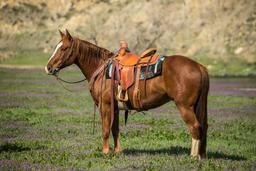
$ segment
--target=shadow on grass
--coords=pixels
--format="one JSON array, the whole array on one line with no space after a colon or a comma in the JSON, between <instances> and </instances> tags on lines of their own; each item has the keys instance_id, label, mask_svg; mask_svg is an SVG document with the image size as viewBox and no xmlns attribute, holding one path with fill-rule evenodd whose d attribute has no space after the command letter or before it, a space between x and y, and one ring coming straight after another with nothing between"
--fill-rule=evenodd
<instances>
[{"instance_id":1,"label":"shadow on grass","mask_svg":"<svg viewBox=\"0 0 256 171\"><path fill-rule=\"evenodd\" d=\"M5 152L15 152L30 151L31 149L31 148L19 146L19 145L9 143L5 143L7 144L0 145L0 153Z\"/></svg>"},{"instance_id":2,"label":"shadow on grass","mask_svg":"<svg viewBox=\"0 0 256 171\"><path fill-rule=\"evenodd\" d=\"M166 148L154 149L126 149L122 152L126 155L137 155L141 154L156 155L160 154L177 155L182 155L186 154L189 155L190 153L190 149L188 148L177 146L175 147ZM217 159L232 160L236 161L247 160L245 157L236 155L231 155L225 154L221 152L211 152L211 151L207 153L208 157L208 159Z\"/></svg>"}]
</instances>

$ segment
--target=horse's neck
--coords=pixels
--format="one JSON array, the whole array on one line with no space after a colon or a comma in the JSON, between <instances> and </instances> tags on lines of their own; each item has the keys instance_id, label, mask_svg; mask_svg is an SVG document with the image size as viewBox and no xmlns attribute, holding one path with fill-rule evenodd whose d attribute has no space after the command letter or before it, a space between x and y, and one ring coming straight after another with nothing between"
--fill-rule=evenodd
<instances>
[{"instance_id":1,"label":"horse's neck","mask_svg":"<svg viewBox=\"0 0 256 171\"><path fill-rule=\"evenodd\" d=\"M89 80L90 80L94 72L95 72L102 62L98 61L100 62L96 63L94 61L93 65L92 63L89 64L86 62L78 60L77 64L80 69L88 81Z\"/></svg>"},{"instance_id":2,"label":"horse's neck","mask_svg":"<svg viewBox=\"0 0 256 171\"><path fill-rule=\"evenodd\" d=\"M103 55L105 53L102 53L102 58L101 56L97 58L93 56L84 56L87 55L91 55L86 53L80 53L85 49L80 49L78 50L77 59L76 63L88 81L89 80L90 80L93 74L105 61L106 60ZM111 53L112 52L109 52L109 56ZM80 46L79 48L84 48Z\"/></svg>"}]
</instances>

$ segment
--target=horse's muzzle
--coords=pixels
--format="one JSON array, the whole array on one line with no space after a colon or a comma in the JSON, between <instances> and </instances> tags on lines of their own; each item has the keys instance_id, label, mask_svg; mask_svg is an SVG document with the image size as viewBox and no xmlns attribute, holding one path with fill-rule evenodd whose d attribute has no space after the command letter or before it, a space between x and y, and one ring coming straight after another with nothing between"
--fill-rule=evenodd
<instances>
[{"instance_id":1,"label":"horse's muzzle","mask_svg":"<svg viewBox=\"0 0 256 171\"><path fill-rule=\"evenodd\" d=\"M45 72L49 75L54 75L58 73L59 69L58 68L54 68L49 65L48 64L45 68Z\"/></svg>"}]
</instances>

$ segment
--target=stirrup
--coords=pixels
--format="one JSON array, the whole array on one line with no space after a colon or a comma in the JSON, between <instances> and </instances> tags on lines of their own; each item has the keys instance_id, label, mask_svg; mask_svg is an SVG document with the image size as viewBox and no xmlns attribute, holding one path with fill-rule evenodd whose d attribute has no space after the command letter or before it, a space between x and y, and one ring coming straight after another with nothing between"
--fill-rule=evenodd
<instances>
[{"instance_id":1,"label":"stirrup","mask_svg":"<svg viewBox=\"0 0 256 171\"><path fill-rule=\"evenodd\" d=\"M118 88L117 92L118 90L117 95L116 97L118 101L128 101L128 94L126 90L123 98L123 91L121 86L119 85L118 84Z\"/></svg>"}]
</instances>

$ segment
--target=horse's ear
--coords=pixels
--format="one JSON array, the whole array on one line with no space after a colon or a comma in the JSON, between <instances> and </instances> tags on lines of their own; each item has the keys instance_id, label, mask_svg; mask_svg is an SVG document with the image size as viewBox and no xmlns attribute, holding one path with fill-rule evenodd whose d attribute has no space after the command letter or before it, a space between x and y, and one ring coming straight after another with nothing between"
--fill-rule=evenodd
<instances>
[{"instance_id":1,"label":"horse's ear","mask_svg":"<svg viewBox=\"0 0 256 171\"><path fill-rule=\"evenodd\" d=\"M67 38L71 41L73 39L71 35L67 29L66 30L66 34Z\"/></svg>"},{"instance_id":2,"label":"horse's ear","mask_svg":"<svg viewBox=\"0 0 256 171\"><path fill-rule=\"evenodd\" d=\"M64 34L60 29L59 32L62 39L64 35Z\"/></svg>"}]
</instances>

